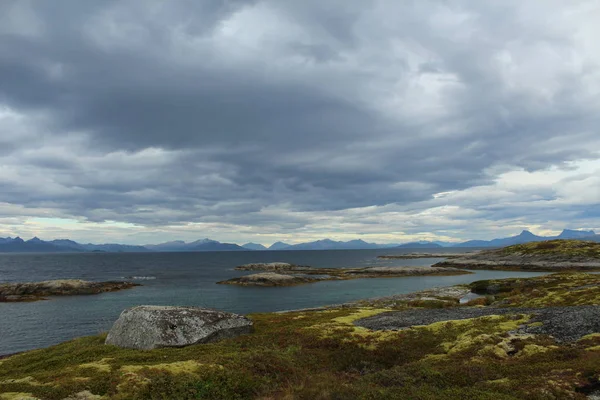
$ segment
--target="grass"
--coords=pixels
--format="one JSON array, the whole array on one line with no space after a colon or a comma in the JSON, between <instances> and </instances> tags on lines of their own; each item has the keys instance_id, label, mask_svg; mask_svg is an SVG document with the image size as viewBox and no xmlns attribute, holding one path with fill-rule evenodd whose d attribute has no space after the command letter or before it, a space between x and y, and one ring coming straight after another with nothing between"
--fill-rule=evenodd
<instances>
[{"instance_id":1,"label":"grass","mask_svg":"<svg viewBox=\"0 0 600 400\"><path fill-rule=\"evenodd\" d=\"M600 258L600 243L590 241L572 240L564 240L558 239L549 241L535 242L531 242L523 244L512 245L504 248L498 251L504 254L545 255L550 255L574 257L585 257Z\"/></svg>"},{"instance_id":2,"label":"grass","mask_svg":"<svg viewBox=\"0 0 600 400\"><path fill-rule=\"evenodd\" d=\"M589 335L571 345L558 345L549 337L516 336L513 331L520 325L529 323L529 315L505 315L444 322L397 331L374 332L352 325L356 319L384 312L390 308L358 307L333 310L251 315L255 325L255 333L220 342L179 348L138 351L104 345L104 335L81 338L44 349L27 352L0 361L0 399L36 398L41 399L63 399L82 392L104 399L418 399L426 400L463 399L513 400L518 399L586 399L585 392L598 383L600 378L600 335ZM600 276L583 274L555 274L531 279L513 279L476 283L481 287L495 285L503 289L492 298L477 303L480 307L492 303L508 306L598 304ZM415 301L398 304L393 308L438 307L461 307L457 302L447 301Z\"/></svg>"}]
</instances>

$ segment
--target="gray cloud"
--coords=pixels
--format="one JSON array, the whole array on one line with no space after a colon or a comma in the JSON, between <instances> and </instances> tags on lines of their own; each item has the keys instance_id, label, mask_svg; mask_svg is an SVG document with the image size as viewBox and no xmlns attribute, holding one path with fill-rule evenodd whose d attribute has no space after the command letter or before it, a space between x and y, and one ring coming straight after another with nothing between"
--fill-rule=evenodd
<instances>
[{"instance_id":1,"label":"gray cloud","mask_svg":"<svg viewBox=\"0 0 600 400\"><path fill-rule=\"evenodd\" d=\"M95 2L62 0L59 5L32 1L7 1L0 4L0 174L0 202L98 222L107 220L154 226L199 222L254 226L257 231L272 225L286 232L311 226L316 218L363 207L394 205L412 214L433 206L432 195L492 184L502 170L521 168L532 172L578 160L599 158L600 136L597 132L600 85L598 47L588 36L597 33L594 2L506 2L496 4L455 1L394 2L178 1ZM521 208L482 204L480 200L465 199L457 206L486 213L490 221L517 216ZM555 199L557 195L546 190L523 194L521 200ZM436 229L422 222L406 223L406 230ZM281 211L276 215L261 211L271 207ZM362 219L367 227L376 223Z\"/></svg>"}]
</instances>

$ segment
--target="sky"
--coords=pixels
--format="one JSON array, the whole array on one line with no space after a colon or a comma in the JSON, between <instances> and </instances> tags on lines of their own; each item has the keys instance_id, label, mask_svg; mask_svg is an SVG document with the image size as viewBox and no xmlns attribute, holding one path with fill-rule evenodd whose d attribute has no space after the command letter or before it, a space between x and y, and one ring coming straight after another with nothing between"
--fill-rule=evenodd
<instances>
[{"instance_id":1,"label":"sky","mask_svg":"<svg viewBox=\"0 0 600 400\"><path fill-rule=\"evenodd\" d=\"M547 236L566 228L600 229L600 1L528 0L477 1L465 0L220 0L101 0L3 0L0 4L0 236L67 238L85 242L156 243L175 239L192 240L206 237L226 242L295 243L325 238L388 243L428 240L488 239L518 234L523 228Z\"/></svg>"}]
</instances>

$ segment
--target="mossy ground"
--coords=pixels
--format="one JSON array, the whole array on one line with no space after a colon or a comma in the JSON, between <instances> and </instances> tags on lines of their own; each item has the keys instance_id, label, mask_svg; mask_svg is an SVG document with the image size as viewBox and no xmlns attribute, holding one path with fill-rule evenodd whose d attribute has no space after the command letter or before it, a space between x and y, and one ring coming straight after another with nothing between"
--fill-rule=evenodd
<instances>
[{"instance_id":1,"label":"mossy ground","mask_svg":"<svg viewBox=\"0 0 600 400\"><path fill-rule=\"evenodd\" d=\"M476 292L485 293L488 288L493 288L496 305L505 306L530 307L587 305L600 304L600 274L572 273L558 273L534 278L515 278L511 279L478 281L471 284L471 289Z\"/></svg>"},{"instance_id":2,"label":"mossy ground","mask_svg":"<svg viewBox=\"0 0 600 400\"><path fill-rule=\"evenodd\" d=\"M552 255L572 257L585 257L600 258L600 243L590 241L572 240L564 240L559 239L539 242L532 242L505 247L498 251L504 254L548 255Z\"/></svg>"},{"instance_id":3,"label":"mossy ground","mask_svg":"<svg viewBox=\"0 0 600 400\"><path fill-rule=\"evenodd\" d=\"M458 399L585 399L585 390L598 384L600 375L600 335L589 335L573 344L558 345L551 338L539 336L518 336L513 332L518 326L529 323L529 315L505 315L444 322L397 331L373 332L353 326L353 320L386 311L390 308L357 307L321 311L254 314L256 333L221 342L174 349L135 351L104 345L104 335L81 338L45 349L31 351L2 360L0 367L0 399L26 398L61 399L85 392L108 399ZM496 296L493 302L510 306L543 305L597 304L595 285L600 284L600 276L583 274L557 274L538 278L498 281L493 283L511 286ZM437 307L442 303L429 302L396 304L394 308ZM443 306L460 306L447 300Z\"/></svg>"}]
</instances>

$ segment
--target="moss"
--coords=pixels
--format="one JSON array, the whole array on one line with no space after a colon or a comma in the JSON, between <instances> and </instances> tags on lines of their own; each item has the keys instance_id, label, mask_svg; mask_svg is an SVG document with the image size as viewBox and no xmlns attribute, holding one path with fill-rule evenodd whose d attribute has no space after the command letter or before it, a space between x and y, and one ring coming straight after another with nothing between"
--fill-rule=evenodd
<instances>
[{"instance_id":1,"label":"moss","mask_svg":"<svg viewBox=\"0 0 600 400\"><path fill-rule=\"evenodd\" d=\"M146 368L150 369L159 370L165 371L173 374L188 373L195 373L201 368L222 368L222 366L214 365L204 365L192 360L184 361L169 363L164 363L145 365L126 365L121 367L120 371L127 373L135 373L141 370Z\"/></svg>"},{"instance_id":2,"label":"moss","mask_svg":"<svg viewBox=\"0 0 600 400\"><path fill-rule=\"evenodd\" d=\"M35 386L43 385L34 379L36 378L30 377L32 376L27 376L27 377L16 379L9 379L1 381L0 380L0 384L25 384Z\"/></svg>"},{"instance_id":3,"label":"moss","mask_svg":"<svg viewBox=\"0 0 600 400\"><path fill-rule=\"evenodd\" d=\"M104 358L96 362L91 362L82 364L78 367L83 368L91 368L96 370L99 372L109 372L111 371L111 367L109 363L114 358Z\"/></svg>"},{"instance_id":4,"label":"moss","mask_svg":"<svg viewBox=\"0 0 600 400\"><path fill-rule=\"evenodd\" d=\"M524 347L518 354L518 356L523 356L525 357L541 353L546 352L553 349L551 347L547 347L534 344L528 344L524 346Z\"/></svg>"},{"instance_id":5,"label":"moss","mask_svg":"<svg viewBox=\"0 0 600 400\"><path fill-rule=\"evenodd\" d=\"M506 247L500 250L503 254L516 254L539 255L551 255L593 257L600 258L600 243L590 241L572 240L562 240L554 240L538 242L531 242L523 244L519 244Z\"/></svg>"},{"instance_id":6,"label":"moss","mask_svg":"<svg viewBox=\"0 0 600 400\"><path fill-rule=\"evenodd\" d=\"M533 278L517 278L498 280L477 281L470 285L472 292L484 292L490 288L497 292L495 304L500 304L505 306L536 307L582 305L589 305L600 304L600 276L595 274L579 273L557 273Z\"/></svg>"},{"instance_id":7,"label":"moss","mask_svg":"<svg viewBox=\"0 0 600 400\"><path fill-rule=\"evenodd\" d=\"M37 400L36 396L35 398L31 393L9 392L6 392L8 393L0 393L0 399L3 400Z\"/></svg>"}]
</instances>

